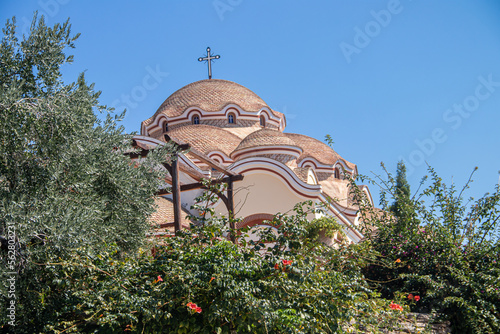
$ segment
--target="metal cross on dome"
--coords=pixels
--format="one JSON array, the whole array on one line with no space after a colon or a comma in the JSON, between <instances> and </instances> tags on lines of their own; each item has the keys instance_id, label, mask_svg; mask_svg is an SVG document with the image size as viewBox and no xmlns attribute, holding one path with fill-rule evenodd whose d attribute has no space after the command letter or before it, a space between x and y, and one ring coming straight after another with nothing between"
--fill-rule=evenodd
<instances>
[{"instance_id":1,"label":"metal cross on dome","mask_svg":"<svg viewBox=\"0 0 500 334\"><path fill-rule=\"evenodd\" d=\"M220 57L220 55L211 56L210 53L211 50L210 47L207 47L207 56L198 58L198 61L204 61L208 62L208 75L210 80L212 76L211 67L211 61L214 59L219 59Z\"/></svg>"}]
</instances>

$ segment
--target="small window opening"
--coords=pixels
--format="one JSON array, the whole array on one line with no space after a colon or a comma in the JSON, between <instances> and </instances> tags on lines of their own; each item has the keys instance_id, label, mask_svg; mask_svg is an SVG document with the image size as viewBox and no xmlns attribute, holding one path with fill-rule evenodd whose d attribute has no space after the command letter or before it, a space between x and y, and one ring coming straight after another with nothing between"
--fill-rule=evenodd
<instances>
[{"instance_id":1,"label":"small window opening","mask_svg":"<svg viewBox=\"0 0 500 334\"><path fill-rule=\"evenodd\" d=\"M235 123L235 119L234 114L229 114L228 117L228 122L229 124L233 124Z\"/></svg>"},{"instance_id":2,"label":"small window opening","mask_svg":"<svg viewBox=\"0 0 500 334\"><path fill-rule=\"evenodd\" d=\"M193 115L192 124L200 124L200 120L199 116L195 115L194 117Z\"/></svg>"},{"instance_id":3,"label":"small window opening","mask_svg":"<svg viewBox=\"0 0 500 334\"><path fill-rule=\"evenodd\" d=\"M168 132L168 122L165 122L164 125L164 132Z\"/></svg>"},{"instance_id":4,"label":"small window opening","mask_svg":"<svg viewBox=\"0 0 500 334\"><path fill-rule=\"evenodd\" d=\"M266 123L265 116L261 115L260 118L260 126L265 127Z\"/></svg>"},{"instance_id":5,"label":"small window opening","mask_svg":"<svg viewBox=\"0 0 500 334\"><path fill-rule=\"evenodd\" d=\"M336 179L340 179L340 171L338 167L336 167L334 171L334 176Z\"/></svg>"}]
</instances>

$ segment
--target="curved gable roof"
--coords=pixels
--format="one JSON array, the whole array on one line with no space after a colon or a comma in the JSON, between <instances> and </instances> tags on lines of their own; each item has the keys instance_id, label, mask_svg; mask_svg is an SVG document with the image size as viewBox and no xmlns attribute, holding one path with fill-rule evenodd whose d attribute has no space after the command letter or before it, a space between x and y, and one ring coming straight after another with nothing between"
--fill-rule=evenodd
<instances>
[{"instance_id":1,"label":"curved gable roof","mask_svg":"<svg viewBox=\"0 0 500 334\"><path fill-rule=\"evenodd\" d=\"M296 163L300 163L303 160L308 157L312 157L319 162L324 164L331 165L335 164L339 160L343 160L350 169L355 169L356 165L344 159L336 152L330 147L326 144L318 140L308 136L300 134L288 133L284 133L287 137L293 140L296 144L298 146L303 149L303 152L298 159Z\"/></svg>"},{"instance_id":2,"label":"curved gable roof","mask_svg":"<svg viewBox=\"0 0 500 334\"><path fill-rule=\"evenodd\" d=\"M243 139L239 145L236 149L237 150L254 147L269 146L296 146L295 142L289 138L280 131L271 129L263 128L252 133Z\"/></svg>"},{"instance_id":3,"label":"curved gable roof","mask_svg":"<svg viewBox=\"0 0 500 334\"><path fill-rule=\"evenodd\" d=\"M173 129L168 132L169 137L178 142L186 142L202 153L207 155L211 152L216 151L221 151L228 156L233 152L240 143L241 139L232 133L222 128L208 125L198 124L196 125L186 125Z\"/></svg>"}]
</instances>

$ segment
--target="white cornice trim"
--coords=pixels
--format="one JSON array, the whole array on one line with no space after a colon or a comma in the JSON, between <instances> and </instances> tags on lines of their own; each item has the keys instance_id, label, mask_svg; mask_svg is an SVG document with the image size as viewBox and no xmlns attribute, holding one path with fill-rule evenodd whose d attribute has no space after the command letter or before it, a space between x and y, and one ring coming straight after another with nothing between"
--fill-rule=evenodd
<instances>
[{"instance_id":1,"label":"white cornice trim","mask_svg":"<svg viewBox=\"0 0 500 334\"><path fill-rule=\"evenodd\" d=\"M309 168L308 169L307 174L307 178L308 180L310 175L311 176L315 183L313 184L319 184L319 181L317 176L314 170L315 169Z\"/></svg>"},{"instance_id":2,"label":"white cornice trim","mask_svg":"<svg viewBox=\"0 0 500 334\"><path fill-rule=\"evenodd\" d=\"M284 145L274 145L270 146L255 146L234 151L231 155L231 159L236 159L239 157L245 157L258 156L264 154L281 154L290 155L297 159L300 155L302 153L302 149L296 146Z\"/></svg>"},{"instance_id":3,"label":"white cornice trim","mask_svg":"<svg viewBox=\"0 0 500 334\"><path fill-rule=\"evenodd\" d=\"M208 157L212 159L217 161L222 164L226 164L233 163L233 160L228 156L224 153L222 151L216 150L217 151L212 151L207 154ZM215 159L214 157L215 155L218 159ZM222 161L218 161L221 160L222 157Z\"/></svg>"},{"instance_id":4,"label":"white cornice trim","mask_svg":"<svg viewBox=\"0 0 500 334\"><path fill-rule=\"evenodd\" d=\"M369 189L367 185L360 185L361 189L366 195L372 207L373 206L374 208L374 203L373 198Z\"/></svg>"},{"instance_id":5,"label":"white cornice trim","mask_svg":"<svg viewBox=\"0 0 500 334\"><path fill-rule=\"evenodd\" d=\"M298 167L312 167L317 172L333 173L336 166L340 165L344 170L352 175L355 171L354 169L348 167L346 163L341 159L339 159L333 164L324 164L320 162L316 159L312 157L305 157L298 165Z\"/></svg>"},{"instance_id":6,"label":"white cornice trim","mask_svg":"<svg viewBox=\"0 0 500 334\"><path fill-rule=\"evenodd\" d=\"M320 163L319 161L312 157L305 157L298 165L298 167L309 167L315 170L315 172L320 172L333 173L334 171L334 165Z\"/></svg>"},{"instance_id":7,"label":"white cornice trim","mask_svg":"<svg viewBox=\"0 0 500 334\"><path fill-rule=\"evenodd\" d=\"M278 127L282 132L284 129L284 123L280 117L274 115L271 109L265 107L256 112L249 112L245 111L235 104L229 104L219 111L213 112L209 112L197 107L188 107L181 115L173 117L168 117L162 113L158 114L152 122L144 128L149 134L162 128L161 119L168 119L169 126L190 122L193 115L193 113L198 113L203 120L215 120L226 119L229 112L233 111L236 116L236 122L239 120L249 120L258 122L261 114L266 114L266 121Z\"/></svg>"},{"instance_id":8,"label":"white cornice trim","mask_svg":"<svg viewBox=\"0 0 500 334\"><path fill-rule=\"evenodd\" d=\"M321 200L327 207L329 211L333 213L336 217L340 219L341 222L344 226L344 232L353 242L357 243L363 238L363 234L359 231L356 228L346 215L355 216L355 222L358 215L356 210L346 208L336 205L336 203L329 201L322 193Z\"/></svg>"},{"instance_id":9,"label":"white cornice trim","mask_svg":"<svg viewBox=\"0 0 500 334\"><path fill-rule=\"evenodd\" d=\"M145 136L137 135L132 137L137 143L145 145L150 148L153 149L157 146L163 146L166 144L165 143L157 139ZM208 177L210 176L209 172L203 170L199 168L199 166L193 162L193 161L183 154L180 154L179 157L180 161L181 161L186 165L194 169L200 173L207 176Z\"/></svg>"},{"instance_id":10,"label":"white cornice trim","mask_svg":"<svg viewBox=\"0 0 500 334\"><path fill-rule=\"evenodd\" d=\"M253 157L247 158L238 161L229 167L229 170L245 175L258 174L266 174L274 176L283 181L283 182L289 189L305 199L317 199L321 194L321 185L314 185L308 184L299 179L295 173L286 165L278 161L269 158L261 157Z\"/></svg>"},{"instance_id":11,"label":"white cornice trim","mask_svg":"<svg viewBox=\"0 0 500 334\"><path fill-rule=\"evenodd\" d=\"M348 167L346 163L343 160L339 159L335 162L335 166L337 165L341 165L344 169L344 170L348 172L352 175L354 173L354 169Z\"/></svg>"}]
</instances>

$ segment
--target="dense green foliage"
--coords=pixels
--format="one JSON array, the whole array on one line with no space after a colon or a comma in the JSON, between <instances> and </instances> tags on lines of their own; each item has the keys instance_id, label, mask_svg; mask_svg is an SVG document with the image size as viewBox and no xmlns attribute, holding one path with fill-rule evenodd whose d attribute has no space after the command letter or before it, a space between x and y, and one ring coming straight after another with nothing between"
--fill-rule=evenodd
<instances>
[{"instance_id":1,"label":"dense green foliage","mask_svg":"<svg viewBox=\"0 0 500 334\"><path fill-rule=\"evenodd\" d=\"M71 38L69 23L48 28L42 19L33 21L30 35L22 41L17 41L14 23L7 23L0 48L0 160L0 222L5 223L11 221L16 222L16 233L19 243L27 248L31 240L42 242L57 242L58 247L72 247L103 242L102 238L110 238L119 243L121 247L131 249L139 245L148 226L145 216L151 211L152 195L158 184L156 175L147 163L135 168L131 167L130 160L118 152L129 147L130 137L115 123L124 116L107 114L105 121L100 121L95 112L110 112L98 103L99 92L95 92L92 85L87 85L82 74L75 83L63 84L59 68L73 59L64 55L64 48L72 47L77 36ZM0 226L0 234L4 230L5 226Z\"/></svg>"},{"instance_id":2,"label":"dense green foliage","mask_svg":"<svg viewBox=\"0 0 500 334\"><path fill-rule=\"evenodd\" d=\"M0 296L3 302L13 301L13 297L6 298L15 291L17 320L26 319L33 310L32 301L51 293L50 286L38 273L46 268L44 264L73 257L75 250L84 248L90 252L99 250L104 243L116 243L121 251L131 251L139 248L150 226L147 217L153 210L153 195L159 184L160 174L154 171L155 161L166 153L159 150L144 164L135 167L122 151L130 149L131 137L123 133L123 128L116 124L124 115L114 115L97 101L100 93L86 83L82 74L75 83L65 84L61 78L60 67L73 59L64 53L66 48L71 48L76 37L71 37L69 23L48 28L42 19L33 21L30 35L19 41L16 36L14 21L7 23L0 46L0 237L2 248L0 266ZM106 113L104 122L97 117L96 113ZM5 310L3 306L1 318L5 320ZM15 284L10 284L7 278L15 280ZM52 312L61 312L57 307Z\"/></svg>"},{"instance_id":3,"label":"dense green foliage","mask_svg":"<svg viewBox=\"0 0 500 334\"><path fill-rule=\"evenodd\" d=\"M429 171L432 183L418 196L410 197L409 188L401 192L401 185L406 183L403 166L398 165L398 174L395 181L389 173L388 180L384 180L384 189L395 201L390 207L385 203L387 209L393 211L397 219L386 217L371 220L380 229L372 241L373 247L379 253L378 261L365 268L368 279L379 282L379 287L384 297L390 298L395 294L402 293L408 295L413 311L422 312L438 312L450 320L456 333L487 333L500 332L500 245L499 241L500 223L500 194L498 186L493 194L489 194L471 204L469 210L463 202L463 194L468 184L458 193L454 186L447 187L430 167Z\"/></svg>"},{"instance_id":4,"label":"dense green foliage","mask_svg":"<svg viewBox=\"0 0 500 334\"><path fill-rule=\"evenodd\" d=\"M407 181L406 176L406 167L401 160L397 165L397 170L394 188L394 201L390 206L388 211L392 213L398 220L403 220L408 221L413 219L415 214L411 201L411 197L410 186ZM382 192L382 200L384 200L384 192ZM385 208L386 206L384 203L383 205Z\"/></svg>"},{"instance_id":5,"label":"dense green foliage","mask_svg":"<svg viewBox=\"0 0 500 334\"><path fill-rule=\"evenodd\" d=\"M147 251L128 258L121 257L115 244L104 247L97 253L84 249L75 249L68 258L54 258L42 267L28 271L24 283L29 297L23 311L24 316L18 325L18 332L29 333L34 328L43 333L87 333L91 332L110 333L128 331L136 333L228 333L234 329L237 333L334 333L342 328L356 328L362 325L374 332L381 326L397 326L396 319L401 312L389 309L389 302L379 299L369 290L359 274L359 267L351 264L352 248L337 251L312 238L314 225L305 218L308 212L297 206L295 215L277 215L271 225L277 226L275 230L263 230L260 241L246 243L245 232L237 237L239 244L234 244L224 237L229 232L227 219L208 218L202 225L175 237L166 238L163 245L155 247L154 257Z\"/></svg>"}]
</instances>

